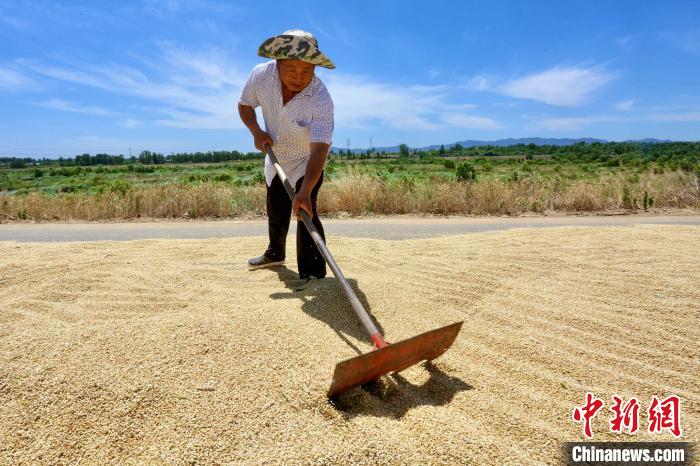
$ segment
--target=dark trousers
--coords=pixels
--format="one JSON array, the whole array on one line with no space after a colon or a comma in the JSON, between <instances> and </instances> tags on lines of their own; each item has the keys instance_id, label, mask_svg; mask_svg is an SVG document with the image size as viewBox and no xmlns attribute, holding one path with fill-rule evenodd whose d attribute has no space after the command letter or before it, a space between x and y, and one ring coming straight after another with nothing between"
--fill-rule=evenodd
<instances>
[{"instance_id":1,"label":"dark trousers","mask_svg":"<svg viewBox=\"0 0 700 466\"><path fill-rule=\"evenodd\" d=\"M286 241L291 215L292 202L287 193L279 177L275 176L270 186L267 187L267 211L270 243L264 255L275 260L285 260ZM316 246L303 221L298 221L296 241L297 249L297 262L300 278L308 278L312 276L319 278L326 277L326 262ZM317 195L323 181L323 173L310 194L313 211L313 222L325 243L325 236L323 228L317 213ZM300 189L303 181L303 177L296 182L296 192Z\"/></svg>"}]
</instances>

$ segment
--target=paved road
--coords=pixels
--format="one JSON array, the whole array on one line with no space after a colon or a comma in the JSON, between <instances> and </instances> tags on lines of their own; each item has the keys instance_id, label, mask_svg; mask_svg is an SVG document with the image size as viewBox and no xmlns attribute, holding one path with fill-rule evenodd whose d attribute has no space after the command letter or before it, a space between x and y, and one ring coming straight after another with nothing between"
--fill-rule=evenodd
<instances>
[{"instance_id":1,"label":"paved road","mask_svg":"<svg viewBox=\"0 0 700 466\"><path fill-rule=\"evenodd\" d=\"M325 219L324 224L328 236L364 237L395 240L522 228L541 228L567 226L627 226L642 224L700 225L700 216L630 216L556 217L523 217L515 218L493 217L458 218L391 217L364 219ZM0 241L48 242L116 240L116 241L161 238L193 239L267 235L266 220L248 221L183 221L161 222L99 223L0 224ZM294 221L290 231L293 235L296 229Z\"/></svg>"}]
</instances>

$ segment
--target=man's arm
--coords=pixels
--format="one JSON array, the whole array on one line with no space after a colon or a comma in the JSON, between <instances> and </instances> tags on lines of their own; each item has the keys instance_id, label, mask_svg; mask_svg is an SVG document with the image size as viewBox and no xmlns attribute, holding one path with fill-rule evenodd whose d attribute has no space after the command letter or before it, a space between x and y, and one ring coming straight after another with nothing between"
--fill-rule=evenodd
<instances>
[{"instance_id":1,"label":"man's arm","mask_svg":"<svg viewBox=\"0 0 700 466\"><path fill-rule=\"evenodd\" d=\"M254 108L240 103L239 102L238 107L240 117L245 126L249 129L254 138L255 147L262 152L265 152L265 145L268 144L271 146L273 142L270 136L264 131L260 127L257 121L257 117Z\"/></svg>"},{"instance_id":2,"label":"man's arm","mask_svg":"<svg viewBox=\"0 0 700 466\"><path fill-rule=\"evenodd\" d=\"M310 145L310 157L306 167L304 178L302 184L293 201L292 208L294 214L299 220L298 209L302 208L308 213L310 217L313 217L311 200L310 197L311 192L320 178L323 170L330 147L328 143L312 142Z\"/></svg>"}]
</instances>

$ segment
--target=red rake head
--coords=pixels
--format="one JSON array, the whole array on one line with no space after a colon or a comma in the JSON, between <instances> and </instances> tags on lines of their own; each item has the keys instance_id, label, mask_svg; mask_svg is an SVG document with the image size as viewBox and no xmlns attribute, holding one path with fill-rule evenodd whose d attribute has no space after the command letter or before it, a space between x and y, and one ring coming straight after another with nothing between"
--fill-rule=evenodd
<instances>
[{"instance_id":1,"label":"red rake head","mask_svg":"<svg viewBox=\"0 0 700 466\"><path fill-rule=\"evenodd\" d=\"M463 322L460 322L421 334L408 339L379 348L374 351L349 359L336 365L332 383L328 393L328 397L333 397L350 389L377 379L385 374L399 372L423 360L432 360L440 356L451 346L460 330Z\"/></svg>"}]
</instances>

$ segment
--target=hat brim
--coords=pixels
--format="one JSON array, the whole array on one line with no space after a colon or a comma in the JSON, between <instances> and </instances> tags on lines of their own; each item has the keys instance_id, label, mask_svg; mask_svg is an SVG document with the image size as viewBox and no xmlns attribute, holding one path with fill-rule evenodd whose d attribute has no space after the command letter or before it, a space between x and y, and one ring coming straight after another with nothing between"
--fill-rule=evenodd
<instances>
[{"instance_id":1,"label":"hat brim","mask_svg":"<svg viewBox=\"0 0 700 466\"><path fill-rule=\"evenodd\" d=\"M314 43L300 36L282 35L267 39L258 49L258 55L262 57L274 59L292 59L301 61L330 69L334 69L335 65L326 55L322 53Z\"/></svg>"}]
</instances>

